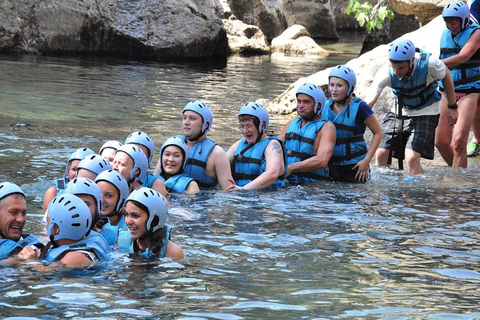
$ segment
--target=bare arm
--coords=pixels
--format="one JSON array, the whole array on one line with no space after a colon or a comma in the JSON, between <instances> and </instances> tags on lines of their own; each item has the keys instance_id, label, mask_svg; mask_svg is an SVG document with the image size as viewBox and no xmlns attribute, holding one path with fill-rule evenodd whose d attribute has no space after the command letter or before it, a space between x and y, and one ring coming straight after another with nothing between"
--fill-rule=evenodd
<instances>
[{"instance_id":1,"label":"bare arm","mask_svg":"<svg viewBox=\"0 0 480 320\"><path fill-rule=\"evenodd\" d=\"M42 210L43 208L43 213L45 213L47 209L49 204L57 194L57 190L55 186L51 186L45 193L43 203L43 205Z\"/></svg>"},{"instance_id":2,"label":"bare arm","mask_svg":"<svg viewBox=\"0 0 480 320\"><path fill-rule=\"evenodd\" d=\"M161 171L161 160L160 158L157 162L156 166L153 173L155 175L159 174Z\"/></svg>"},{"instance_id":3,"label":"bare arm","mask_svg":"<svg viewBox=\"0 0 480 320\"><path fill-rule=\"evenodd\" d=\"M443 80L442 81L449 105L453 105L456 102L454 84L449 70L447 67L446 71L447 71L445 76ZM458 111L457 109L453 109L447 108L447 116L449 123L450 126L456 124L458 117Z\"/></svg>"},{"instance_id":4,"label":"bare arm","mask_svg":"<svg viewBox=\"0 0 480 320\"><path fill-rule=\"evenodd\" d=\"M374 91L369 94L365 100L365 101L371 108L375 104L379 97L381 93Z\"/></svg>"},{"instance_id":5,"label":"bare arm","mask_svg":"<svg viewBox=\"0 0 480 320\"><path fill-rule=\"evenodd\" d=\"M448 68L454 67L460 65L470 59L480 47L480 30L475 30L467 42L458 54L452 56L442 60Z\"/></svg>"},{"instance_id":6,"label":"bare arm","mask_svg":"<svg viewBox=\"0 0 480 320\"><path fill-rule=\"evenodd\" d=\"M281 132L278 136L279 140L283 141L284 143L285 141L285 136L288 128L293 120L292 118L283 128Z\"/></svg>"},{"instance_id":7,"label":"bare arm","mask_svg":"<svg viewBox=\"0 0 480 320\"><path fill-rule=\"evenodd\" d=\"M359 168L354 178L359 181L364 181L368 178L369 170L369 165L372 160L375 153L382 139L383 131L380 124L376 118L377 117L373 114L366 118L364 122L367 127L372 131L373 135L370 145L370 147L364 159L358 162L353 168Z\"/></svg>"},{"instance_id":8,"label":"bare arm","mask_svg":"<svg viewBox=\"0 0 480 320\"><path fill-rule=\"evenodd\" d=\"M241 140L239 140L233 144L227 151L226 153L229 163L233 163L234 159L235 152Z\"/></svg>"},{"instance_id":9,"label":"bare arm","mask_svg":"<svg viewBox=\"0 0 480 320\"><path fill-rule=\"evenodd\" d=\"M168 240L167 247L165 255L165 257L167 257L175 259L184 259L184 255L183 251L181 247L170 240Z\"/></svg>"},{"instance_id":10,"label":"bare arm","mask_svg":"<svg viewBox=\"0 0 480 320\"><path fill-rule=\"evenodd\" d=\"M218 181L220 186L223 190L227 190L232 183L230 179L232 179L230 164L225 151L217 144L212 151L208 159L207 166L207 173L211 175L210 170L214 171L212 176L215 176ZM212 163L213 169L211 166Z\"/></svg>"}]
</instances>

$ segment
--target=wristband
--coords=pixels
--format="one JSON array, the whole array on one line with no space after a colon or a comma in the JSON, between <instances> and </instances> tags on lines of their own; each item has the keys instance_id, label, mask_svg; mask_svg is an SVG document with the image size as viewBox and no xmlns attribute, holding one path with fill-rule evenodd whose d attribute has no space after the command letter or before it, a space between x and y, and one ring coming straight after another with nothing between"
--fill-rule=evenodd
<instances>
[{"instance_id":1,"label":"wristband","mask_svg":"<svg viewBox=\"0 0 480 320\"><path fill-rule=\"evenodd\" d=\"M447 105L448 109L454 109L452 110L458 109L458 104L456 101L455 103L450 105L450 104Z\"/></svg>"}]
</instances>

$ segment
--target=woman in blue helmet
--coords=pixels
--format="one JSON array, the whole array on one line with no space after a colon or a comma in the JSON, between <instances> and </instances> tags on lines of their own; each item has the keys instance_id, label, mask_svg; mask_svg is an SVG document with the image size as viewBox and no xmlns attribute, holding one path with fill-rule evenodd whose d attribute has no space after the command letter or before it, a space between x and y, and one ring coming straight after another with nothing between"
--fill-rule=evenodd
<instances>
[{"instance_id":1,"label":"woman in blue helmet","mask_svg":"<svg viewBox=\"0 0 480 320\"><path fill-rule=\"evenodd\" d=\"M455 104L449 104L444 94L440 103L440 117L436 132L435 144L440 153L449 166L456 167L467 167L468 162L467 155L467 146L469 134L476 112L480 89L480 25L470 23L470 9L464 1L452 1L445 6L442 13L446 26L440 41L440 58L450 70L454 84L456 100ZM456 124L452 125L447 117L448 108L458 108L458 118ZM444 84L439 82L440 91L444 91Z\"/></svg>"},{"instance_id":2,"label":"woman in blue helmet","mask_svg":"<svg viewBox=\"0 0 480 320\"><path fill-rule=\"evenodd\" d=\"M116 152L118 148L120 148L123 144L120 142L116 140L109 140L104 143L101 147L98 154L105 158L109 162L112 167L113 165L113 160Z\"/></svg>"},{"instance_id":3,"label":"woman in blue helmet","mask_svg":"<svg viewBox=\"0 0 480 320\"><path fill-rule=\"evenodd\" d=\"M87 178L95 181L96 176L102 172L106 170L112 169L110 162L102 156L98 154L91 154L82 159L79 163L77 167L77 172L75 177L80 178Z\"/></svg>"},{"instance_id":4,"label":"woman in blue helmet","mask_svg":"<svg viewBox=\"0 0 480 320\"><path fill-rule=\"evenodd\" d=\"M158 259L166 257L178 259L184 259L184 254L182 248L170 240L171 232L171 227L164 224L166 223L168 212L168 207L164 197L153 189L143 187L133 191L127 199L125 208L126 214L125 221L129 230L120 230L118 237L118 247L119 251L137 255L141 257Z\"/></svg>"},{"instance_id":5,"label":"woman in blue helmet","mask_svg":"<svg viewBox=\"0 0 480 320\"><path fill-rule=\"evenodd\" d=\"M336 129L336 142L332 156L329 163L329 172L330 176L334 181L355 182L364 182L369 179L370 175L369 165L380 143L382 135L382 129L371 108L362 100L354 95L354 90L356 83L356 76L352 69L344 65L338 65L332 69L329 75L329 79L328 90L331 96L327 101L321 112L322 118L332 121L335 125ZM363 136L367 127L372 131L373 135L369 150Z\"/></svg>"},{"instance_id":6,"label":"woman in blue helmet","mask_svg":"<svg viewBox=\"0 0 480 320\"><path fill-rule=\"evenodd\" d=\"M199 191L199 187L196 181L191 177L187 175L184 171L188 157L188 150L185 142L180 138L175 136L167 139L162 145L160 152L160 175L165 181L165 185L168 192L174 192L181 193L185 192L190 193L194 193Z\"/></svg>"},{"instance_id":7,"label":"woman in blue helmet","mask_svg":"<svg viewBox=\"0 0 480 320\"><path fill-rule=\"evenodd\" d=\"M122 174L125 179L129 185L130 192L135 189L141 187L141 180L146 176L148 169L148 161L147 157L143 151L137 146L133 144L125 144L117 150L114 160L113 169Z\"/></svg>"},{"instance_id":8,"label":"woman in blue helmet","mask_svg":"<svg viewBox=\"0 0 480 320\"><path fill-rule=\"evenodd\" d=\"M277 187L286 186L284 175L286 171L286 155L283 147L283 143L276 137L266 135L269 123L269 116L267 110L260 104L253 102L246 102L240 109L238 116L240 127L244 138L239 140L231 146L227 152L227 156L231 165L234 184L227 189L230 191L241 189L265 189L273 186Z\"/></svg>"},{"instance_id":9,"label":"woman in blue helmet","mask_svg":"<svg viewBox=\"0 0 480 320\"><path fill-rule=\"evenodd\" d=\"M126 199L129 194L128 184L122 175L118 172L114 170L109 170L101 172L96 178L95 182L99 188L102 194L102 204L101 217L96 226L103 231L103 227L114 226L118 228L122 228L126 227L124 219L124 207Z\"/></svg>"}]
</instances>

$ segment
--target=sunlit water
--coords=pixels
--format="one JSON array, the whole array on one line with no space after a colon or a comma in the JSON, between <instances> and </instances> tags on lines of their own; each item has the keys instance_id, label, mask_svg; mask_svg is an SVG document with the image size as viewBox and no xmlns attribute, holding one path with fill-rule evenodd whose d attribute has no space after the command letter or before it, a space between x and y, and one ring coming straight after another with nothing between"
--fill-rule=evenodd
<instances>
[{"instance_id":1,"label":"sunlit water","mask_svg":"<svg viewBox=\"0 0 480 320\"><path fill-rule=\"evenodd\" d=\"M467 169L450 169L439 160L427 165L427 173L416 178L395 170L373 169L371 182L359 185L322 182L279 190L226 193L215 191L203 192L194 197L171 195L170 224L175 227L173 240L182 246L186 254L185 261L163 261L148 264L132 261L120 254L116 263L84 270L40 273L28 265L0 268L0 316L34 318L154 319L158 318L191 319L479 319L480 250L478 242L480 194L478 183L479 159L471 159ZM133 130L144 130L154 138L157 150L165 139L180 132L182 107L192 98L202 99L211 106L215 117L210 137L226 148L239 138L236 115L243 102L262 98L273 99L299 78L350 59L359 49L359 40L332 45L331 49L348 51L325 60L293 56L231 57L226 63L206 64L164 64L70 58L26 57L0 57L0 180L12 180L21 185L28 195L29 217L26 231L45 237L40 211L44 192L63 172L67 156L80 145L97 149L108 139L124 139ZM271 128L277 133L287 120L284 116L272 115Z\"/></svg>"}]
</instances>

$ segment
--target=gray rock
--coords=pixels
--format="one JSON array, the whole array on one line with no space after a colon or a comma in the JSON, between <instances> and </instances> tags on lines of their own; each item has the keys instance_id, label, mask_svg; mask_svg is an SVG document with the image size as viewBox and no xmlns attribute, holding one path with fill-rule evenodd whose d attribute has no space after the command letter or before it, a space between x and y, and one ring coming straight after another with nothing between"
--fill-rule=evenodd
<instances>
[{"instance_id":1,"label":"gray rock","mask_svg":"<svg viewBox=\"0 0 480 320\"><path fill-rule=\"evenodd\" d=\"M318 45L310 36L309 32L303 26L299 25L293 25L282 33L280 36L272 40L272 51L277 52L281 52L299 54L306 54L324 56L328 56L329 53Z\"/></svg>"},{"instance_id":2,"label":"gray rock","mask_svg":"<svg viewBox=\"0 0 480 320\"><path fill-rule=\"evenodd\" d=\"M224 20L224 24L228 39L228 44L232 53L255 54L267 54L271 52L267 39L261 30L257 27L252 25L248 25L239 20L230 19Z\"/></svg>"}]
</instances>

